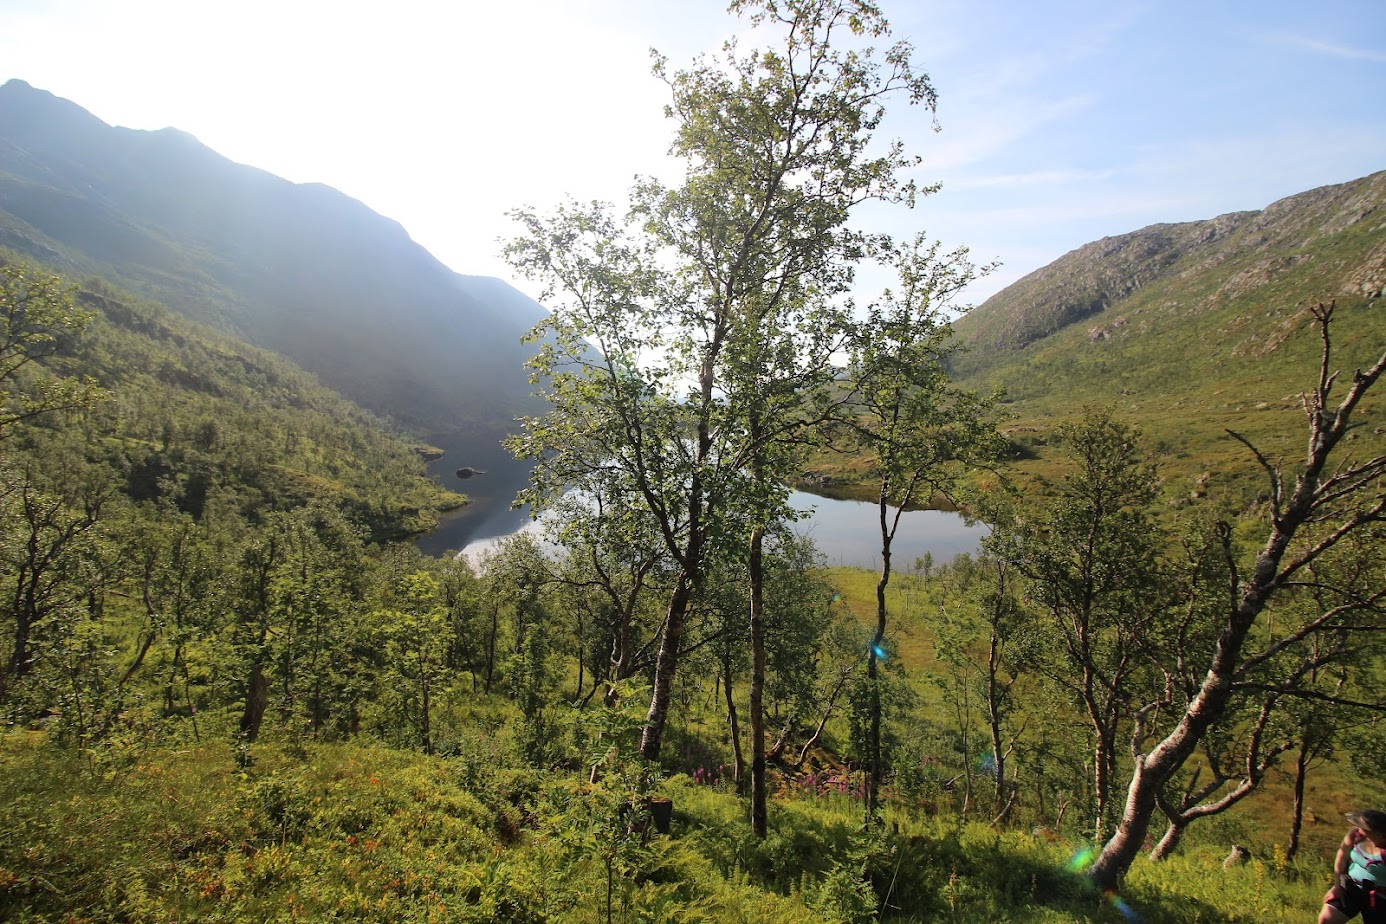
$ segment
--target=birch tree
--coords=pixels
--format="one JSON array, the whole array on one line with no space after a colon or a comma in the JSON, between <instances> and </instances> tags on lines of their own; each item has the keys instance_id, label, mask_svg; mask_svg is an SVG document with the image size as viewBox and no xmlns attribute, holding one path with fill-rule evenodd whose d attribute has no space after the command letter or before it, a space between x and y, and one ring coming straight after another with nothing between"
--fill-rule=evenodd
<instances>
[{"instance_id":1,"label":"birch tree","mask_svg":"<svg viewBox=\"0 0 1386 924\"><path fill-rule=\"evenodd\" d=\"M1243 560L1229 524L1219 530L1218 545L1226 561L1228 577L1216 639L1206 654L1206 674L1189 691L1172 684L1137 710L1130 740L1133 765L1120 822L1088 873L1103 889L1115 889L1141 848L1162 791L1195 752L1204 736L1224 715L1235 696L1277 689L1276 679L1263 677L1260 668L1315 635L1381 629L1386 580L1380 567L1347 571L1323 588L1332 605L1307 609L1302 617L1269 622L1264 618L1274 603L1314 583L1311 570L1345 552L1359 539L1380 547L1382 523L1386 522L1385 453L1366 458L1354 457L1343 445L1354 422L1366 411L1363 403L1386 369L1386 351L1365 369L1354 370L1342 384L1333 364L1331 328L1335 306L1319 304L1307 312L1322 342L1317 378L1302 398L1307 426L1306 455L1292 468L1272 461L1240 434L1231 434L1253 454L1265 475L1267 494L1263 541L1251 562ZM1284 688L1284 694L1318 700L1341 699L1320 691ZM1175 717L1164 725L1156 724L1161 713Z\"/></svg>"},{"instance_id":2,"label":"birch tree","mask_svg":"<svg viewBox=\"0 0 1386 924\"><path fill-rule=\"evenodd\" d=\"M878 662L887 631L887 590L892 574L892 549L904 511L951 492L963 468L994 456L998 448L989 421L990 404L973 394L950 388L944 364L952 334L944 313L958 292L978 275L963 249L943 256L937 243L929 245L921 235L897 256L898 287L885 293L853 331L853 391L845 417L849 448L864 451L872 460L868 471L877 483L876 513L879 526L881 569L876 588L876 630L866 654L870 719L867 730L866 806L868 818L874 817L883 770Z\"/></svg>"},{"instance_id":3,"label":"birch tree","mask_svg":"<svg viewBox=\"0 0 1386 924\"><path fill-rule=\"evenodd\" d=\"M743 53L735 42L679 71L657 56L654 72L670 86L671 153L684 163L684 177L672 186L647 178L635 186L628 220L617 221L608 207L568 205L549 218L527 211L516 213L525 230L506 251L519 272L545 282L551 340L535 363L554 411L527 423L512 447L540 463L530 500L541 505L604 467L621 467L651 512L678 571L665 613L641 749L650 760L659 754L689 609L718 542L730 507L754 510L744 542L753 548L780 507L782 426L803 418L797 407L783 412L767 396L792 393L786 382L802 383L803 361L821 369L824 354L809 335L826 332L859 262L881 251L885 240L850 227L852 209L869 200L911 204L920 191L901 174L916 162L897 145L875 140L889 98L933 108L936 96L927 76L915 71L907 42L875 50L868 43L889 40L889 27L876 5L858 0L736 1L730 11L745 16L766 48ZM763 831L763 731L752 694L753 775L760 779L752 815L757 832ZM764 625L752 603L752 646Z\"/></svg>"}]
</instances>

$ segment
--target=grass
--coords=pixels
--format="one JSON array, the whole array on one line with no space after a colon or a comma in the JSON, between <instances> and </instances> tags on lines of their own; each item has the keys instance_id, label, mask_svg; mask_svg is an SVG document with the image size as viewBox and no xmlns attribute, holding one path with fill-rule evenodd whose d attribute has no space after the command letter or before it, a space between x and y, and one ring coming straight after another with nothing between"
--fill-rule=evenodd
<instances>
[{"instance_id":1,"label":"grass","mask_svg":"<svg viewBox=\"0 0 1386 924\"><path fill-rule=\"evenodd\" d=\"M566 771L533 772L488 759L426 757L366 743L257 745L253 765L242 770L226 745L155 749L107 762L43 745L29 733L0 739L0 918L10 921L291 921L296 920L605 922L607 839L599 834L604 792ZM677 776L661 785L677 809L669 837L612 828L624 852L615 860L624 875L613 884L612 921L868 921L880 901L893 921L1125 921L1113 898L1094 894L1073 861L1082 845L892 808L877 834L863 833L859 803L839 795L781 797L772 804L771 835L755 841L736 795ZM1223 871L1220 854L1202 847L1160 865L1138 862L1121 899L1148 922L1304 920L1315 913L1324 878L1322 865L1278 866L1260 861Z\"/></svg>"},{"instance_id":2,"label":"grass","mask_svg":"<svg viewBox=\"0 0 1386 924\"><path fill-rule=\"evenodd\" d=\"M1242 496L1262 490L1263 480L1249 451L1226 433L1230 429L1249 437L1268 458L1294 460L1302 451L1305 426L1299 395L1315 384L1322 345L1303 307L1332 297L1323 294L1331 281L1321 270L1346 260L1367 245L1352 234L1318 248L1315 257L1266 285L1234 297L1215 297L1218 281L1236 273L1242 263L1232 261L1207 279L1178 276L1152 283L1094 317L1048 336L1017 352L992 352L958 384L985 392L1000 388L1006 392L1007 434L1038 457L1017 462L1022 473L1054 474L1045 438L1057 423L1080 415L1086 407L1105 407L1139 427L1158 454L1172 494L1187 492L1187 483L1207 471L1215 474L1229 492ZM1348 372L1374 360L1382 351L1380 307L1359 297L1339 297L1333 327L1333 368ZM1386 445L1380 432L1383 419L1379 398L1361 419L1359 452L1378 452ZM1107 340L1091 341L1086 333L1091 326L1118 317L1129 321Z\"/></svg>"},{"instance_id":3,"label":"grass","mask_svg":"<svg viewBox=\"0 0 1386 924\"><path fill-rule=\"evenodd\" d=\"M928 598L928 580L922 576L905 572L893 572L886 593L888 615L887 634L907 674L914 675L936 668L934 637L928 627L928 616L932 605ZM831 582L841 595L841 604L865 626L874 630L877 618L876 586L879 580L879 572L847 567L835 567L826 570Z\"/></svg>"},{"instance_id":4,"label":"grass","mask_svg":"<svg viewBox=\"0 0 1386 924\"><path fill-rule=\"evenodd\" d=\"M1048 440L1055 426L1092 408L1105 408L1140 428L1159 458L1171 502L1185 501L1205 472L1213 474L1213 489L1243 505L1267 487L1252 453L1226 433L1231 429L1251 439L1268 458L1293 460L1303 452L1305 425L1299 395L1317 382L1321 342L1305 308L1335 300L1332 366L1347 375L1378 357L1384 348L1381 300L1366 298L1357 282L1368 277L1386 239L1386 225L1379 220L1331 221L1314 209L1326 208L1339 219L1381 200L1386 184L1379 176L1361 184L1354 204L1301 203L1302 211L1283 210L1266 225L1253 221L1227 237L1186 242L1176 262L1159 272L1140 271L1143 284L1096 313L1057 329L1039 313L1067 300L1087 301L1097 277L1136 270L1109 266L1093 254L1064 256L1035 279L1019 283L955 324L965 351L953 360L956 385L985 394L1004 393L1002 428L1020 451L1014 467L1020 479L1055 478L1063 469ZM861 458L823 454L808 466L812 482L827 478L839 493L869 491ZM1361 416L1354 449L1361 455L1386 449L1380 398ZM1036 337L1020 348L995 348L997 341L1013 342L1005 332L1024 328Z\"/></svg>"},{"instance_id":5,"label":"grass","mask_svg":"<svg viewBox=\"0 0 1386 924\"><path fill-rule=\"evenodd\" d=\"M38 731L0 736L0 917L18 922L135 921L526 921L603 923L613 921L869 922L882 908L887 921L1117 922L1134 912L1147 922L1302 921L1317 913L1333 846L1343 830L1336 813L1369 801L1361 780L1330 764L1311 778L1311 802L1322 821L1310 826L1299 865L1274 863L1286 813L1285 784L1278 782L1232 815L1194 826L1181 854L1161 865L1139 859L1119 897L1097 895L1080 873L1085 844L1027 826L1000 830L960 818L943 806L892 801L879 831L863 832L861 803L832 790L780 784L770 809L771 835L761 842L750 835L746 806L725 783L710 786L679 774L658 785L676 807L672 832L663 838L631 824L619 773L593 786L578 768L535 770L523 765L513 728L496 724L514 708L469 698L450 718L448 757L428 757L363 740L335 743L272 739L255 745L248 756L230 747L232 716L203 713L201 742L131 735L99 751L57 749ZM916 688L935 665L930 617L939 578L898 573L888 593L896 655ZM865 624L874 624L874 572L836 568L830 573L845 606ZM682 732L690 746L717 740L717 723L705 715ZM1225 871L1220 864L1233 838L1252 846L1254 861Z\"/></svg>"}]
</instances>

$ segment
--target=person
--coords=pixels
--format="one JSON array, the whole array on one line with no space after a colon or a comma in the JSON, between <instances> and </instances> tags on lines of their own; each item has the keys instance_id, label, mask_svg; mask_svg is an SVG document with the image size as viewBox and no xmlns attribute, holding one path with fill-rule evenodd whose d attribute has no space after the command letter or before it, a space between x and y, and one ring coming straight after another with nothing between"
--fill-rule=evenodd
<instances>
[{"instance_id":1,"label":"person","mask_svg":"<svg viewBox=\"0 0 1386 924\"><path fill-rule=\"evenodd\" d=\"M1324 904L1318 920L1320 924L1340 924L1360 914L1364 924L1386 924L1386 812L1369 809L1346 814L1346 818L1353 826L1339 846L1334 863L1335 882L1324 898Z\"/></svg>"}]
</instances>

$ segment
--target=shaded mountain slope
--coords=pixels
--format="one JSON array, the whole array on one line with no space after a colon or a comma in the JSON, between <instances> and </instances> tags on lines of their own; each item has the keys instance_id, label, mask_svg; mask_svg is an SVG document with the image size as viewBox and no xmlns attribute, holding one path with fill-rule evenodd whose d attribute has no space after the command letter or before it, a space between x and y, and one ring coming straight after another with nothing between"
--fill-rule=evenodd
<instances>
[{"instance_id":1,"label":"shaded mountain slope","mask_svg":"<svg viewBox=\"0 0 1386 924\"><path fill-rule=\"evenodd\" d=\"M161 511L177 510L199 519L212 507L258 523L270 512L320 502L340 510L372 540L399 539L433 527L440 512L458 506L464 498L441 489L423 472L426 449L403 440L383 419L358 407L279 356L131 296L97 279L71 289L74 305L91 319L85 330L52 355L42 357L15 379L22 390L32 386L39 368L59 377L85 379L104 394L87 412L42 414L7 434L5 465L21 468L28 456L49 467L55 458L80 455L131 500L153 502ZM0 247L0 267L26 263ZM29 269L29 278L43 278L46 273Z\"/></svg>"},{"instance_id":2,"label":"shaded mountain slope","mask_svg":"<svg viewBox=\"0 0 1386 924\"><path fill-rule=\"evenodd\" d=\"M0 86L0 243L36 259L99 276L287 356L354 400L423 432L502 427L529 401L520 336L543 316L543 308L499 280L459 276L413 242L401 226L328 186L294 183L228 160L174 128L150 132L111 127L76 105L16 80Z\"/></svg>"}]
</instances>

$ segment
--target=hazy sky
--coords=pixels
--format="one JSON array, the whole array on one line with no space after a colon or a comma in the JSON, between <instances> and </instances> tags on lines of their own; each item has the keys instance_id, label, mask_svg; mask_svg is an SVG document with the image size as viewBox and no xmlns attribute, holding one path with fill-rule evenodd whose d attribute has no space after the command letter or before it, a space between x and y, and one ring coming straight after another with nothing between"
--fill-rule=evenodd
<instances>
[{"instance_id":1,"label":"hazy sky","mask_svg":"<svg viewBox=\"0 0 1386 924\"><path fill-rule=\"evenodd\" d=\"M523 204L545 207L567 195L621 201L635 173L670 176L664 86L649 74L649 48L656 47L678 65L740 28L716 0L372 0L0 0L0 81L15 77L74 101L109 123L143 129L178 126L227 156L299 182L326 182L403 224L413 237L458 272L510 277L496 241L511 232L504 211ZM862 222L906 236L920 229L1004 267L970 294L975 301L1087 241L1164 221L1184 221L1263 206L1284 195L1386 169L1386 0L1094 0L879 0L899 37L910 39L940 93L937 133L925 111L897 108L887 129L925 159L916 178L945 185L911 212L874 210Z\"/></svg>"}]
</instances>

